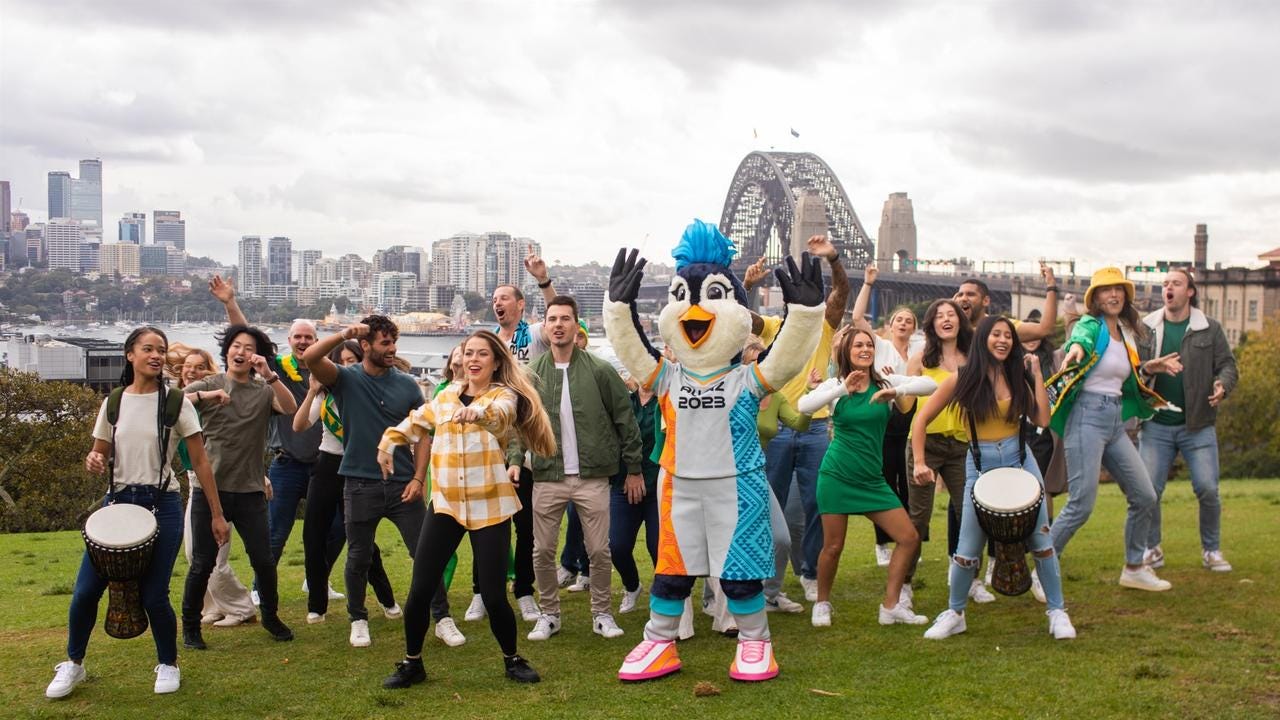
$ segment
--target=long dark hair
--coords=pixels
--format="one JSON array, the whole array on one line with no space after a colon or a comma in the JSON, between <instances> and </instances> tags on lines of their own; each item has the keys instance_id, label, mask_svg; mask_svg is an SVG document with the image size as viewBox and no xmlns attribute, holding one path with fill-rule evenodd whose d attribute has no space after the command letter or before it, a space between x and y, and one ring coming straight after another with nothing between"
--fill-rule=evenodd
<instances>
[{"instance_id":1,"label":"long dark hair","mask_svg":"<svg viewBox=\"0 0 1280 720\"><path fill-rule=\"evenodd\" d=\"M127 337L124 343L124 353L126 361L120 380L121 385L126 387L134 383L135 375L132 364L128 359L128 355L144 335L153 334L157 335L163 340L167 351L168 341L164 332L154 326L144 325L133 330ZM162 387L164 384L163 375L157 381Z\"/></svg>"},{"instance_id":2,"label":"long dark hair","mask_svg":"<svg viewBox=\"0 0 1280 720\"><path fill-rule=\"evenodd\" d=\"M328 354L328 359L336 365L342 366L342 352L345 350L350 352L356 357L358 362L363 360L364 352L359 342L351 339L346 339Z\"/></svg>"},{"instance_id":3,"label":"long dark hair","mask_svg":"<svg viewBox=\"0 0 1280 720\"><path fill-rule=\"evenodd\" d=\"M934 323L940 307L949 304L956 313L958 325L956 344L958 351L967 356L973 339L973 329L966 314L955 300L948 298L934 300L927 309L922 320L921 325L925 335L925 344L922 358L924 367L935 368L940 365L942 357L942 340L937 336Z\"/></svg>"},{"instance_id":4,"label":"long dark hair","mask_svg":"<svg viewBox=\"0 0 1280 720\"><path fill-rule=\"evenodd\" d=\"M1024 363L1025 352L1021 345L1013 322L1003 316L987 316L978 324L966 363L958 372L954 401L976 422L996 417L999 412L994 377L997 373L1003 376L1009 388L1011 399L1004 419L1012 423L1020 423L1022 417L1035 415L1036 399L1032 389L1033 378ZM1006 323L1012 336L1009 355L1002 363L992 355L988 346L989 337L997 323Z\"/></svg>"},{"instance_id":5,"label":"long dark hair","mask_svg":"<svg viewBox=\"0 0 1280 720\"><path fill-rule=\"evenodd\" d=\"M277 346L264 331L256 327L244 324L234 324L228 326L220 333L215 336L220 346L220 355L224 368L227 368L227 356L232 343L241 334L247 334L255 341L255 353L264 357L270 358L277 354ZM250 377L257 372L250 368Z\"/></svg>"},{"instance_id":6,"label":"long dark hair","mask_svg":"<svg viewBox=\"0 0 1280 720\"><path fill-rule=\"evenodd\" d=\"M855 369L850 358L850 350L854 337L863 335L870 339L874 348L876 340L875 336L871 331L864 328L852 328L847 331L841 333L833 349L838 378L841 382ZM880 375L874 359L868 372L871 384L878 388L885 388L889 382Z\"/></svg>"}]
</instances>

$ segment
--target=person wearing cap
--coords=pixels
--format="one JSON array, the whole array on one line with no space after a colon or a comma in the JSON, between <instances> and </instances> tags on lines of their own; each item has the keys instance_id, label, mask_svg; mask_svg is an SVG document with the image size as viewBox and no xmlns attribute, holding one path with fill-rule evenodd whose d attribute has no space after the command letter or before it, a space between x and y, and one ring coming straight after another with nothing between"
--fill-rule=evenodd
<instances>
[{"instance_id":1,"label":"person wearing cap","mask_svg":"<svg viewBox=\"0 0 1280 720\"><path fill-rule=\"evenodd\" d=\"M1159 407L1176 409L1143 383L1139 375L1176 374L1182 369L1177 352L1140 362L1135 344L1149 334L1134 306L1135 288L1118 267L1105 267L1095 272L1085 295L1085 313L1077 322L1066 344L1062 373L1049 381L1056 384L1057 399L1052 408L1051 428L1063 437L1068 471L1068 500L1050 530L1054 548L1058 555L1088 519L1096 502L1101 467L1105 467L1123 491L1129 506L1124 532L1125 562L1119 581L1120 586L1150 591L1166 591L1172 584L1157 577L1153 569L1143 562L1157 496L1145 464L1125 431L1124 422L1130 418L1149 419Z\"/></svg>"},{"instance_id":2,"label":"person wearing cap","mask_svg":"<svg viewBox=\"0 0 1280 720\"><path fill-rule=\"evenodd\" d=\"M1159 375L1154 380L1155 391L1184 408L1184 412L1159 411L1141 428L1140 453L1150 475L1157 495L1148 537L1146 561L1153 567L1161 567L1165 561L1161 544L1161 515L1159 502L1175 457L1181 452L1189 468L1192 487L1198 499L1203 568L1224 573L1233 569L1220 550L1221 507L1218 490L1218 446L1215 427L1217 407L1232 390L1238 378L1235 360L1222 327L1198 308L1197 289L1189 269L1170 269L1163 282L1164 306L1142 319L1151 331L1145 342L1139 343L1139 357L1146 358L1177 352L1184 370L1176 375Z\"/></svg>"}]
</instances>

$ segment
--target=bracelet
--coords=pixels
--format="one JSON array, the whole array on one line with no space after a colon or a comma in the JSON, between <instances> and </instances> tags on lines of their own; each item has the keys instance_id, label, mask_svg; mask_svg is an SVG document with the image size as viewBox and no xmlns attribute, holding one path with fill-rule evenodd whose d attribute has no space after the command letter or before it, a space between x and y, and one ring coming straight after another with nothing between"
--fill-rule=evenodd
<instances>
[{"instance_id":1,"label":"bracelet","mask_svg":"<svg viewBox=\"0 0 1280 720\"><path fill-rule=\"evenodd\" d=\"M410 482L417 482L421 485L425 486L425 482L422 478L414 477L412 478L411 478Z\"/></svg>"},{"instance_id":2,"label":"bracelet","mask_svg":"<svg viewBox=\"0 0 1280 720\"><path fill-rule=\"evenodd\" d=\"M541 289L545 289L553 283L552 279L548 277L545 281L539 282L538 281L537 286Z\"/></svg>"},{"instance_id":3,"label":"bracelet","mask_svg":"<svg viewBox=\"0 0 1280 720\"><path fill-rule=\"evenodd\" d=\"M279 381L279 374L273 374L271 378L265 381L268 384L273 384Z\"/></svg>"},{"instance_id":4,"label":"bracelet","mask_svg":"<svg viewBox=\"0 0 1280 720\"><path fill-rule=\"evenodd\" d=\"M1046 293L1051 292L1058 293L1060 288L1056 285L1050 285L1046 287Z\"/></svg>"}]
</instances>

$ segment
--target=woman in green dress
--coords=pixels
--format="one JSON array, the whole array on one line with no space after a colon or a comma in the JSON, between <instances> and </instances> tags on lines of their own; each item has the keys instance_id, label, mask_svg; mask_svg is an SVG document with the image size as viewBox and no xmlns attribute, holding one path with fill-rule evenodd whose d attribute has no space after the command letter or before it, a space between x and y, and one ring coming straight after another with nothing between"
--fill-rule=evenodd
<instances>
[{"instance_id":1,"label":"woman in green dress","mask_svg":"<svg viewBox=\"0 0 1280 720\"><path fill-rule=\"evenodd\" d=\"M910 412L917 396L930 395L937 387L934 381L924 376L882 375L875 367L875 337L867 329L852 329L840 335L833 350L837 371L834 376L800 399L797 410L808 415L825 405L832 405L833 439L820 467L817 485L817 499L823 527L824 543L818 560L818 599L812 610L813 626L829 626L833 612L829 597L847 531L849 514L864 515L890 536L895 543L888 570L888 580L879 613L879 624L924 624L928 617L914 614L909 606L899 603L900 588L921 541L900 501L883 479L883 441L891 413L890 401L895 402L901 412Z\"/></svg>"}]
</instances>

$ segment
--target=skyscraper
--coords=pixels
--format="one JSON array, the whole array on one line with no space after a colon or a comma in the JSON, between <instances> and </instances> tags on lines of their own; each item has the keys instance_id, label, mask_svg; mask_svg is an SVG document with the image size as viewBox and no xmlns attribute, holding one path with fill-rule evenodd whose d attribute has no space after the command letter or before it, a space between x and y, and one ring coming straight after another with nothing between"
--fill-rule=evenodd
<instances>
[{"instance_id":1,"label":"skyscraper","mask_svg":"<svg viewBox=\"0 0 1280 720\"><path fill-rule=\"evenodd\" d=\"M146 213L127 213L119 220L119 241L136 245L146 244Z\"/></svg>"},{"instance_id":2,"label":"skyscraper","mask_svg":"<svg viewBox=\"0 0 1280 720\"><path fill-rule=\"evenodd\" d=\"M66 218L56 218L46 223L44 229L44 244L49 270L64 269L77 273L81 272L81 247L84 237L83 228L80 222Z\"/></svg>"},{"instance_id":3,"label":"skyscraper","mask_svg":"<svg viewBox=\"0 0 1280 720\"><path fill-rule=\"evenodd\" d=\"M181 213L177 211L168 211L154 210L153 215L153 225L152 236L154 244L168 243L178 250L185 251L185 221L181 219Z\"/></svg>"},{"instance_id":4,"label":"skyscraper","mask_svg":"<svg viewBox=\"0 0 1280 720\"><path fill-rule=\"evenodd\" d=\"M71 200L71 178L69 173L65 171L50 171L48 175L48 202L47 207L48 219L61 218L70 218Z\"/></svg>"},{"instance_id":5,"label":"skyscraper","mask_svg":"<svg viewBox=\"0 0 1280 720\"><path fill-rule=\"evenodd\" d=\"M268 241L267 252L268 285L289 285L292 281L292 253L291 240L286 237L273 237Z\"/></svg>"},{"instance_id":6,"label":"skyscraper","mask_svg":"<svg viewBox=\"0 0 1280 720\"><path fill-rule=\"evenodd\" d=\"M238 291L246 297L262 297L263 284L263 259L261 238L257 236L243 236L239 243L238 284Z\"/></svg>"},{"instance_id":7,"label":"skyscraper","mask_svg":"<svg viewBox=\"0 0 1280 720\"><path fill-rule=\"evenodd\" d=\"M312 269L322 260L322 251L313 249L300 251L299 256L299 271L294 279L298 285L309 287L318 287L318 281Z\"/></svg>"},{"instance_id":8,"label":"skyscraper","mask_svg":"<svg viewBox=\"0 0 1280 720\"><path fill-rule=\"evenodd\" d=\"M70 181L70 216L87 224L93 223L100 231L103 227L102 178L102 162L97 159L80 160L78 178Z\"/></svg>"},{"instance_id":9,"label":"skyscraper","mask_svg":"<svg viewBox=\"0 0 1280 720\"><path fill-rule=\"evenodd\" d=\"M11 219L11 197L10 182L6 180L0 180L0 235L9 232Z\"/></svg>"}]
</instances>

